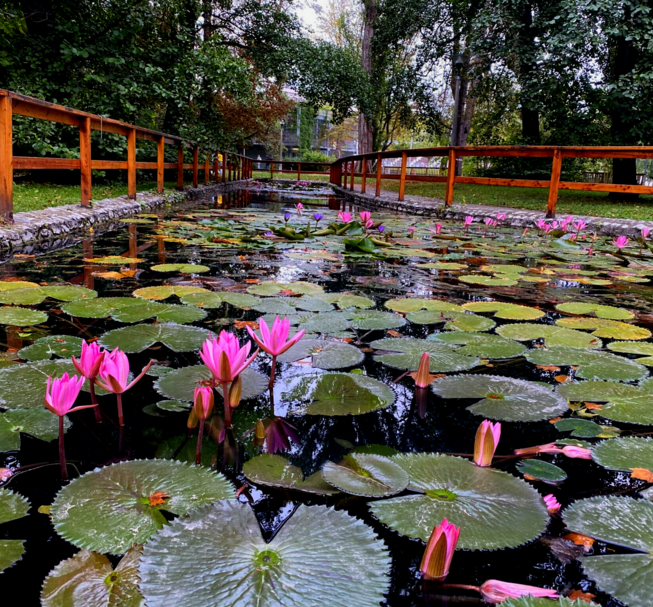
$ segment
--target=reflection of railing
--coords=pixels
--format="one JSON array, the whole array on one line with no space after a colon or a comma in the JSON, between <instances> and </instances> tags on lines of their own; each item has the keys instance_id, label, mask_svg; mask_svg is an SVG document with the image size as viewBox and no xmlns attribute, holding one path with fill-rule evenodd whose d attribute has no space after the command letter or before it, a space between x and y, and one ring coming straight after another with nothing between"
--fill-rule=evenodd
<instances>
[{"instance_id":1,"label":"reflection of railing","mask_svg":"<svg viewBox=\"0 0 653 607\"><path fill-rule=\"evenodd\" d=\"M376 196L381 195L381 179L396 179L400 180L398 200L404 200L406 181L446 182L445 203L449 207L453 201L454 183L519 187L548 188L547 217L554 217L559 190L571 190L644 194L653 194L653 187L644 185L613 184L602 182L566 182L560 180L563 158L619 158L624 159L653 158L653 147L564 147L542 146L471 146L467 147L447 147L389 151L341 158L332 163L330 180L333 184L354 190L354 177L361 177L361 192L365 193L368 179L376 179ZM455 176L456 159L464 157L497 157L552 158L551 180L515 179L479 177ZM446 176L412 173L408 171L408 159L412 157L428 158L447 157L447 169ZM398 174L382 165L385 159L400 159L400 168Z\"/></svg>"},{"instance_id":2,"label":"reflection of railing","mask_svg":"<svg viewBox=\"0 0 653 607\"><path fill-rule=\"evenodd\" d=\"M81 173L81 205L90 206L92 191L91 170L128 170L128 198L136 198L136 169L151 169L157 171L157 193L164 190L164 169L177 169L177 189L181 190L184 186L183 170L192 170L192 183L195 188L198 184L198 176L200 165L200 150L197 144L180 137L151 130L117 120L50 103L31 97L0 89L0 220L13 221L13 170L18 169L78 169ZM12 115L20 115L69 125L79 129L80 145L80 158L14 157L12 147ZM252 160L242 155L224 151L202 149L202 163L204 171L204 182L209 184L211 168L215 182L252 178ZM91 160L91 133L92 129L127 136L127 160ZM157 162L136 162L136 142L137 138L157 143ZM164 154L165 144L177 146L177 162L165 162ZM184 147L192 149L192 163L184 163Z\"/></svg>"}]
</instances>

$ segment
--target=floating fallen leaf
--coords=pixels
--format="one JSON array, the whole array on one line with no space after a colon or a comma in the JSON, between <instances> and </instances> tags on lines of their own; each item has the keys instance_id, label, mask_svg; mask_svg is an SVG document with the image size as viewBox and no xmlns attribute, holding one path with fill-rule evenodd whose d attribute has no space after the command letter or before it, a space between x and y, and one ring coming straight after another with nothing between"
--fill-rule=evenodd
<instances>
[{"instance_id":1,"label":"floating fallen leaf","mask_svg":"<svg viewBox=\"0 0 653 607\"><path fill-rule=\"evenodd\" d=\"M551 420L550 418L549 423L554 424L561 420L562 419L561 417L557 417L552 419Z\"/></svg>"},{"instance_id":2,"label":"floating fallen leaf","mask_svg":"<svg viewBox=\"0 0 653 607\"><path fill-rule=\"evenodd\" d=\"M649 483L653 483L653 472L647 469L643 468L631 468L631 478L645 481Z\"/></svg>"},{"instance_id":3,"label":"floating fallen leaf","mask_svg":"<svg viewBox=\"0 0 653 607\"><path fill-rule=\"evenodd\" d=\"M566 383L570 381L570 377L567 375L556 375L555 378L556 382L561 383Z\"/></svg>"},{"instance_id":4,"label":"floating fallen leaf","mask_svg":"<svg viewBox=\"0 0 653 607\"><path fill-rule=\"evenodd\" d=\"M603 408L603 405L600 404L587 402L588 403L583 403L586 409L591 410L599 410Z\"/></svg>"},{"instance_id":5,"label":"floating fallen leaf","mask_svg":"<svg viewBox=\"0 0 653 607\"><path fill-rule=\"evenodd\" d=\"M593 538L580 534L572 532L562 537L571 541L576 545L583 546L586 552L590 550L593 545L595 540Z\"/></svg>"},{"instance_id":6,"label":"floating fallen leaf","mask_svg":"<svg viewBox=\"0 0 653 607\"><path fill-rule=\"evenodd\" d=\"M536 368L540 370L551 372L556 372L560 371L560 367L555 366L551 365L537 365Z\"/></svg>"},{"instance_id":7,"label":"floating fallen leaf","mask_svg":"<svg viewBox=\"0 0 653 607\"><path fill-rule=\"evenodd\" d=\"M259 326L257 321L243 321L235 320L234 325L236 329L243 329L248 326L253 330L258 330Z\"/></svg>"},{"instance_id":8,"label":"floating fallen leaf","mask_svg":"<svg viewBox=\"0 0 653 607\"><path fill-rule=\"evenodd\" d=\"M388 329L387 334L393 337L396 337L399 338L404 336L401 333L394 330L389 330Z\"/></svg>"},{"instance_id":9,"label":"floating fallen leaf","mask_svg":"<svg viewBox=\"0 0 653 607\"><path fill-rule=\"evenodd\" d=\"M571 592L568 598L571 600L581 600L590 604L596 595L584 592L580 589L576 589Z\"/></svg>"},{"instance_id":10,"label":"floating fallen leaf","mask_svg":"<svg viewBox=\"0 0 653 607\"><path fill-rule=\"evenodd\" d=\"M152 493L149 499L149 506L156 506L163 505L169 497L168 493L159 491L155 491L157 492Z\"/></svg>"},{"instance_id":11,"label":"floating fallen leaf","mask_svg":"<svg viewBox=\"0 0 653 607\"><path fill-rule=\"evenodd\" d=\"M49 515L50 515L51 507L53 506L49 505L41 505L38 509L38 513Z\"/></svg>"}]
</instances>

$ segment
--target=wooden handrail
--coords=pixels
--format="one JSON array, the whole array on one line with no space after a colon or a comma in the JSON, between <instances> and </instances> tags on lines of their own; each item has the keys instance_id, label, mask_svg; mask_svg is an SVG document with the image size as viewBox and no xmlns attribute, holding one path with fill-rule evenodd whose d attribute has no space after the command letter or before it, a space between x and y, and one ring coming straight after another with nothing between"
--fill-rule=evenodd
<instances>
[{"instance_id":1,"label":"wooden handrail","mask_svg":"<svg viewBox=\"0 0 653 607\"><path fill-rule=\"evenodd\" d=\"M198 169L200 150L196 143L179 136L164 133L45 101L0 88L0 221L13 222L13 169L79 169L81 174L81 206L90 206L92 195L91 171L95 169L110 170L128 170L128 198L136 199L136 169L152 169L157 171L157 192L164 192L164 169L177 169L177 189L184 190L183 169L193 169L193 186L198 186ZM80 145L80 159L43 157L13 157L13 114L69 125L79 129ZM252 179L253 163L251 158L236 153L214 149L201 149L204 168L204 183L208 183L210 175L210 157L214 158L213 168L215 181L220 182L218 160L222 155L221 177L223 182L232 180L232 175L241 179ZM127 137L127 161L91 160L91 134L93 130L121 135ZM136 145L137 139L157 142L157 162L136 162ZM178 146L177 163L165 163L164 154L166 144ZM192 148L193 152L193 164L184 163L184 147Z\"/></svg>"},{"instance_id":2,"label":"wooden handrail","mask_svg":"<svg viewBox=\"0 0 653 607\"><path fill-rule=\"evenodd\" d=\"M398 201L404 200L406 181L446 182L445 205L451 207L455 183L520 187L549 188L546 217L555 217L559 190L570 190L643 194L653 194L653 186L586 182L566 182L560 180L563 158L617 158L624 159L653 158L653 146L466 146L462 147L440 147L385 151L344 157L334 161L330 172L332 184L347 189L347 176L350 178L349 190L354 190L354 177L362 177L361 193L365 192L368 175L367 164L376 164L376 197L381 196L381 179L399 180ZM464 157L501 157L552 158L551 176L549 180L517 179L455 176L456 159ZM447 176L423 174L413 174L407 168L407 159L413 157L447 157ZM400 159L399 173L383 173L383 159ZM397 167L392 167L395 172Z\"/></svg>"}]
</instances>

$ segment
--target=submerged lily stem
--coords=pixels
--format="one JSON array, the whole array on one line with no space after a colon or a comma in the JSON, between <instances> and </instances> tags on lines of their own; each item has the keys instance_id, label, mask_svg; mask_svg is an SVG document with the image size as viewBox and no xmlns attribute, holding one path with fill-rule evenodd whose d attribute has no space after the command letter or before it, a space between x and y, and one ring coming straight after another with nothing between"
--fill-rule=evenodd
<instances>
[{"instance_id":1,"label":"submerged lily stem","mask_svg":"<svg viewBox=\"0 0 653 607\"><path fill-rule=\"evenodd\" d=\"M200 419L199 422L199 429L197 442L196 453L196 465L200 465L201 461L201 452L203 433L205 421Z\"/></svg>"},{"instance_id":2,"label":"submerged lily stem","mask_svg":"<svg viewBox=\"0 0 653 607\"><path fill-rule=\"evenodd\" d=\"M229 400L229 396L228 383L226 382L222 382L223 392L224 407L225 425L226 428L232 428L231 419L231 408Z\"/></svg>"},{"instance_id":3,"label":"submerged lily stem","mask_svg":"<svg viewBox=\"0 0 653 607\"><path fill-rule=\"evenodd\" d=\"M272 389L274 384L275 375L276 367L276 356L272 356L271 370L270 375L269 388Z\"/></svg>"},{"instance_id":4,"label":"submerged lily stem","mask_svg":"<svg viewBox=\"0 0 653 607\"><path fill-rule=\"evenodd\" d=\"M61 472L63 480L68 480L67 468L66 463L65 455L64 434L64 416L60 414L59 419L59 456L60 460Z\"/></svg>"},{"instance_id":5,"label":"submerged lily stem","mask_svg":"<svg viewBox=\"0 0 653 607\"><path fill-rule=\"evenodd\" d=\"M123 412L122 403L122 395L118 393L116 394L117 402L118 414L119 426L124 426Z\"/></svg>"},{"instance_id":6,"label":"submerged lily stem","mask_svg":"<svg viewBox=\"0 0 653 607\"><path fill-rule=\"evenodd\" d=\"M96 406L94 408L95 419L97 423L102 423L102 418L101 414L97 400L95 390L95 379L89 379L89 384L91 399L91 403Z\"/></svg>"}]
</instances>

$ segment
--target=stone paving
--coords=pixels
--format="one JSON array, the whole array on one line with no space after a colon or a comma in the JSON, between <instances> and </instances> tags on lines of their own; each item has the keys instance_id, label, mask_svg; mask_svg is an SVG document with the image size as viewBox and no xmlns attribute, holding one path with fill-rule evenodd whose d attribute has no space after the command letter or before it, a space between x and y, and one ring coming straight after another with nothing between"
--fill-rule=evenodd
<instances>
[{"instance_id":1,"label":"stone paving","mask_svg":"<svg viewBox=\"0 0 653 607\"><path fill-rule=\"evenodd\" d=\"M215 184L203 185L197 188L187 188L182 192L159 194L149 192L137 194L136 200L132 200L124 196L92 202L92 207L83 207L79 205L67 205L14 214L14 224L0 225L0 252L7 253L19 252L32 253L47 249L61 248L74 240L72 235L79 235L90 230L110 229L122 218L169 204L210 196L239 187L246 182L230 182Z\"/></svg>"},{"instance_id":2,"label":"stone paving","mask_svg":"<svg viewBox=\"0 0 653 607\"><path fill-rule=\"evenodd\" d=\"M468 215L481 220L487 217L496 218L497 213L506 213L504 223L515 227L534 228L537 221L544 218L546 212L485 205L454 203L448 210L444 205L444 199L406 195L404 201L399 202L397 193L383 190L378 198L370 193L360 194L360 184L354 184L354 191L333 185L334 190L352 202L373 209L382 209L420 216L461 219ZM653 228L653 222L628 219L617 219L591 216L575 215L575 219L581 219L587 223L587 231L608 236L618 235L633 236L639 235L642 227Z\"/></svg>"}]
</instances>

